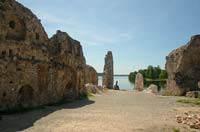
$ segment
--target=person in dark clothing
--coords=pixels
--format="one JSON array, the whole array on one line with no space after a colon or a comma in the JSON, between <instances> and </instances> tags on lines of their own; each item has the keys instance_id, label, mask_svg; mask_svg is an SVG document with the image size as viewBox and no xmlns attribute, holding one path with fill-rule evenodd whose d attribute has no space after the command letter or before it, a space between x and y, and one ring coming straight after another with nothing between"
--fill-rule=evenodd
<instances>
[{"instance_id":1,"label":"person in dark clothing","mask_svg":"<svg viewBox=\"0 0 200 132\"><path fill-rule=\"evenodd\" d=\"M114 90L120 90L118 85L118 81L116 81L116 84L114 86Z\"/></svg>"}]
</instances>

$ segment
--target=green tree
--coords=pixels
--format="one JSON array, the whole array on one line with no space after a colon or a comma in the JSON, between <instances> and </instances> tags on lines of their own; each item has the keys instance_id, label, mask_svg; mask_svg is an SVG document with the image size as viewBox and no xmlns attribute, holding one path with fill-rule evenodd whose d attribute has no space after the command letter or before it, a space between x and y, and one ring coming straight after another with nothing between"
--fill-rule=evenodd
<instances>
[{"instance_id":1,"label":"green tree","mask_svg":"<svg viewBox=\"0 0 200 132\"><path fill-rule=\"evenodd\" d=\"M138 72L142 74L144 78L146 77L145 70L140 69Z\"/></svg>"},{"instance_id":2,"label":"green tree","mask_svg":"<svg viewBox=\"0 0 200 132\"><path fill-rule=\"evenodd\" d=\"M158 65L157 67L153 67L153 79L159 79L159 76L161 72L161 69Z\"/></svg>"},{"instance_id":3,"label":"green tree","mask_svg":"<svg viewBox=\"0 0 200 132\"><path fill-rule=\"evenodd\" d=\"M149 65L151 66L148 66L147 70L147 74L146 78L153 79L153 66Z\"/></svg>"},{"instance_id":4,"label":"green tree","mask_svg":"<svg viewBox=\"0 0 200 132\"><path fill-rule=\"evenodd\" d=\"M129 81L133 83L135 82L135 78L137 73L135 70L135 72L131 72L129 75Z\"/></svg>"},{"instance_id":5,"label":"green tree","mask_svg":"<svg viewBox=\"0 0 200 132\"><path fill-rule=\"evenodd\" d=\"M135 80L135 77L138 72L142 74L144 78L144 80L147 79L157 80L158 79L167 79L167 74L166 70L163 70L159 67L161 66L158 66L154 67L150 65L150 66L147 67L147 69L141 69L137 71L133 72L132 71L129 75L129 79L131 83L132 81L134 84Z\"/></svg>"},{"instance_id":6,"label":"green tree","mask_svg":"<svg viewBox=\"0 0 200 132\"><path fill-rule=\"evenodd\" d=\"M162 70L159 76L159 79L167 79L168 77L166 70Z\"/></svg>"}]
</instances>

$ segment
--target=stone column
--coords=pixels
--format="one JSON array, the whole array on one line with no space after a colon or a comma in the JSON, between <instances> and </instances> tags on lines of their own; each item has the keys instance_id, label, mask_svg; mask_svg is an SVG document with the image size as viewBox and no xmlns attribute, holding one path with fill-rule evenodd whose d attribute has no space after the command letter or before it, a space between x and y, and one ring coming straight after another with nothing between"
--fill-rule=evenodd
<instances>
[{"instance_id":1,"label":"stone column","mask_svg":"<svg viewBox=\"0 0 200 132\"><path fill-rule=\"evenodd\" d=\"M141 73L137 73L135 81L134 90L141 91L143 91L144 87L144 79L142 74Z\"/></svg>"},{"instance_id":2,"label":"stone column","mask_svg":"<svg viewBox=\"0 0 200 132\"><path fill-rule=\"evenodd\" d=\"M113 70L114 72L113 68L114 70L113 65L113 59L112 52L110 51L108 51L107 55L105 57L105 62L103 74L103 76L102 80L103 78L102 83L103 83L102 86L110 89L113 89L113 82L114 84L113 79Z\"/></svg>"}]
</instances>

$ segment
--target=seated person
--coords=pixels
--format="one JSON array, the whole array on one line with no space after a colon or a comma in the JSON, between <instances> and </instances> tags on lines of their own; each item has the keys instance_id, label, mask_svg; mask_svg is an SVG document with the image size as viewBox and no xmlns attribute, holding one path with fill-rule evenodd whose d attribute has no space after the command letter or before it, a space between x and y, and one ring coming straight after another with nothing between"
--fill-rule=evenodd
<instances>
[{"instance_id":1,"label":"seated person","mask_svg":"<svg viewBox=\"0 0 200 132\"><path fill-rule=\"evenodd\" d=\"M118 85L118 81L116 81L116 84L114 86L114 90L120 90Z\"/></svg>"}]
</instances>

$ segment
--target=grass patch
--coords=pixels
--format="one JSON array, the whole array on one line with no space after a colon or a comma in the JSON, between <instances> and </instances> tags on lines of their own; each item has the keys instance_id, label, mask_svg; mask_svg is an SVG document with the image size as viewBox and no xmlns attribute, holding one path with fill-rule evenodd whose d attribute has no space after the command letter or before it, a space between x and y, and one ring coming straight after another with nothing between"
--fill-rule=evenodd
<instances>
[{"instance_id":1,"label":"grass patch","mask_svg":"<svg viewBox=\"0 0 200 132\"><path fill-rule=\"evenodd\" d=\"M81 92L79 98L80 100L89 99L89 97L93 97L93 94L86 91L87 92Z\"/></svg>"},{"instance_id":2,"label":"grass patch","mask_svg":"<svg viewBox=\"0 0 200 132\"><path fill-rule=\"evenodd\" d=\"M195 106L200 106L200 98L196 98L198 99L183 99L177 100L177 102L186 104L197 105Z\"/></svg>"},{"instance_id":3,"label":"grass patch","mask_svg":"<svg viewBox=\"0 0 200 132\"><path fill-rule=\"evenodd\" d=\"M195 101L195 105L199 105L200 107L200 99L198 99Z\"/></svg>"},{"instance_id":4,"label":"grass patch","mask_svg":"<svg viewBox=\"0 0 200 132\"><path fill-rule=\"evenodd\" d=\"M166 79L153 79L145 78L145 81L150 82L166 82L168 80Z\"/></svg>"},{"instance_id":5,"label":"grass patch","mask_svg":"<svg viewBox=\"0 0 200 132\"><path fill-rule=\"evenodd\" d=\"M184 103L188 104L193 103L191 100L187 99L181 99L176 101L180 103Z\"/></svg>"},{"instance_id":6,"label":"grass patch","mask_svg":"<svg viewBox=\"0 0 200 132\"><path fill-rule=\"evenodd\" d=\"M95 96L91 93L88 93L88 97L93 97Z\"/></svg>"},{"instance_id":7,"label":"grass patch","mask_svg":"<svg viewBox=\"0 0 200 132\"><path fill-rule=\"evenodd\" d=\"M164 91L165 92L161 95L166 96L179 96L170 92Z\"/></svg>"},{"instance_id":8,"label":"grass patch","mask_svg":"<svg viewBox=\"0 0 200 132\"><path fill-rule=\"evenodd\" d=\"M180 130L176 128L175 129L174 127L173 132L180 132Z\"/></svg>"}]
</instances>

